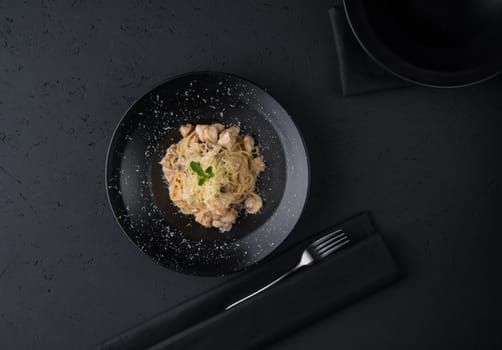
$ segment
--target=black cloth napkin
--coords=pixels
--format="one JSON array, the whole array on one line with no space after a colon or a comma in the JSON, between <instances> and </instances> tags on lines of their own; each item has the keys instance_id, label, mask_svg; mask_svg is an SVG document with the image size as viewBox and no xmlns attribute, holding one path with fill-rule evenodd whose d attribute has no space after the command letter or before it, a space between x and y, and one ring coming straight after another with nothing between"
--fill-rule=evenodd
<instances>
[{"instance_id":1,"label":"black cloth napkin","mask_svg":"<svg viewBox=\"0 0 502 350\"><path fill-rule=\"evenodd\" d=\"M388 72L371 59L361 46L355 37L351 29L346 16L342 1L338 1L329 11L338 59L340 76L343 96L359 95L367 93L381 90L405 87L412 85Z\"/></svg>"},{"instance_id":2,"label":"black cloth napkin","mask_svg":"<svg viewBox=\"0 0 502 350\"><path fill-rule=\"evenodd\" d=\"M154 350L188 349L193 350L220 349L261 349L275 340L281 338L302 327L307 326L317 319L327 315L348 303L388 283L397 276L397 269L380 236L375 234L356 245L302 271L273 288L255 296L253 301L239 305L226 312L217 315L157 344L149 349Z\"/></svg>"},{"instance_id":3,"label":"black cloth napkin","mask_svg":"<svg viewBox=\"0 0 502 350\"><path fill-rule=\"evenodd\" d=\"M396 279L398 275L398 269L381 238L376 232L367 214L362 214L299 243L276 256L268 259L248 272L240 274L233 279L170 310L99 345L97 349L115 350L142 349L211 349L217 346L223 349L251 349L263 346L314 320L335 310L352 301L385 285ZM295 274L272 288L227 311L223 311L226 306L264 285L294 266L305 247L318 237L341 227L351 239L350 245L319 263Z\"/></svg>"}]
</instances>

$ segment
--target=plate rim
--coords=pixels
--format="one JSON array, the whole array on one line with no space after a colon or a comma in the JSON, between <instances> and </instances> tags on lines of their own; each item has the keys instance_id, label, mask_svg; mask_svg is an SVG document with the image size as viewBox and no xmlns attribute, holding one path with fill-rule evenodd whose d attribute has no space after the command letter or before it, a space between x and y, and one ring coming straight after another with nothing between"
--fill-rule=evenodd
<instances>
[{"instance_id":1,"label":"plate rim","mask_svg":"<svg viewBox=\"0 0 502 350\"><path fill-rule=\"evenodd\" d=\"M304 136L301 131L296 120L278 100L275 96L270 93L267 89L251 80L236 74L228 72L205 70L199 71L192 71L171 76L155 84L148 88L138 97L132 101L117 122L110 137L106 151L104 175L104 182L108 205L114 219L121 231L132 245L151 261L165 268L180 274L203 277L219 277L236 273L251 269L264 260L272 255L287 239L295 229L304 213L306 205L310 195L311 187L311 161L309 155L308 148ZM298 215L292 227L281 242L276 247L265 254L256 261L250 264L232 270L228 272L207 274L193 271L178 270L154 258L142 249L137 244L126 231L119 219L112 203L109 184L109 178L111 151L118 131L128 114L137 103L149 93L165 84L178 79L200 74L225 76L236 78L260 89L273 99L287 114L299 136L305 157L306 169L305 194Z\"/></svg>"}]
</instances>

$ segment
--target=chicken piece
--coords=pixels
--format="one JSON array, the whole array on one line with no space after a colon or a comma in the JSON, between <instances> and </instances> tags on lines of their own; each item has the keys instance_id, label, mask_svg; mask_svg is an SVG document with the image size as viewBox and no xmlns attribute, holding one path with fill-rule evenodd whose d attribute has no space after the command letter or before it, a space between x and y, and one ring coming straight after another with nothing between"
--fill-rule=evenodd
<instances>
[{"instance_id":1,"label":"chicken piece","mask_svg":"<svg viewBox=\"0 0 502 350\"><path fill-rule=\"evenodd\" d=\"M251 160L250 168L255 174L259 174L261 172L265 170L265 164L260 156Z\"/></svg>"},{"instance_id":2,"label":"chicken piece","mask_svg":"<svg viewBox=\"0 0 502 350\"><path fill-rule=\"evenodd\" d=\"M231 229L232 225L227 223L225 223L219 220L213 220L212 225L213 227L218 228L222 231L227 231Z\"/></svg>"},{"instance_id":3,"label":"chicken piece","mask_svg":"<svg viewBox=\"0 0 502 350\"><path fill-rule=\"evenodd\" d=\"M251 153L254 149L255 143L254 138L248 135L246 135L243 139L244 147L247 152Z\"/></svg>"},{"instance_id":4,"label":"chicken piece","mask_svg":"<svg viewBox=\"0 0 502 350\"><path fill-rule=\"evenodd\" d=\"M219 201L215 199L216 200L213 200L207 204L207 208L210 210L214 213L220 216L224 216L227 212L227 207L225 207L225 205Z\"/></svg>"},{"instance_id":5,"label":"chicken piece","mask_svg":"<svg viewBox=\"0 0 502 350\"><path fill-rule=\"evenodd\" d=\"M244 203L244 209L245 207L247 213L251 214L255 214L256 213L262 208L263 204L261 197L254 193L253 193L248 196Z\"/></svg>"},{"instance_id":6,"label":"chicken piece","mask_svg":"<svg viewBox=\"0 0 502 350\"><path fill-rule=\"evenodd\" d=\"M225 215L220 218L220 221L224 223L230 224L234 223L237 217L238 213L235 209L231 208Z\"/></svg>"},{"instance_id":7,"label":"chicken piece","mask_svg":"<svg viewBox=\"0 0 502 350\"><path fill-rule=\"evenodd\" d=\"M208 209L220 216L224 216L226 215L231 204L233 199L233 195L229 193L221 193L214 199L207 204Z\"/></svg>"},{"instance_id":8,"label":"chicken piece","mask_svg":"<svg viewBox=\"0 0 502 350\"><path fill-rule=\"evenodd\" d=\"M220 135L219 137L218 144L226 148L230 148L235 144L236 140L236 139L231 137L229 132L223 131Z\"/></svg>"},{"instance_id":9,"label":"chicken piece","mask_svg":"<svg viewBox=\"0 0 502 350\"><path fill-rule=\"evenodd\" d=\"M211 226L213 219L213 215L208 211L200 211L195 217L195 221L206 227L211 227Z\"/></svg>"},{"instance_id":10,"label":"chicken piece","mask_svg":"<svg viewBox=\"0 0 502 350\"><path fill-rule=\"evenodd\" d=\"M233 126L226 129L226 130L230 132L233 136L238 136L240 132L240 129L237 127Z\"/></svg>"},{"instance_id":11,"label":"chicken piece","mask_svg":"<svg viewBox=\"0 0 502 350\"><path fill-rule=\"evenodd\" d=\"M208 141L212 143L216 143L218 140L218 132L217 128L213 125L210 126L204 130L204 134L206 141Z\"/></svg>"},{"instance_id":12,"label":"chicken piece","mask_svg":"<svg viewBox=\"0 0 502 350\"><path fill-rule=\"evenodd\" d=\"M200 141L198 136L195 132L195 134L191 135L190 143L199 143Z\"/></svg>"},{"instance_id":13,"label":"chicken piece","mask_svg":"<svg viewBox=\"0 0 502 350\"><path fill-rule=\"evenodd\" d=\"M219 135L218 144L226 148L230 148L235 144L237 140L237 136L239 133L239 129L235 127L231 127L222 131Z\"/></svg>"},{"instance_id":14,"label":"chicken piece","mask_svg":"<svg viewBox=\"0 0 502 350\"><path fill-rule=\"evenodd\" d=\"M179 129L180 132L183 138L185 138L193 129L194 128L193 125L189 124L185 124L187 125L182 125Z\"/></svg>"},{"instance_id":15,"label":"chicken piece","mask_svg":"<svg viewBox=\"0 0 502 350\"><path fill-rule=\"evenodd\" d=\"M201 142L205 142L206 140L206 131L208 127L208 125L203 124L199 124L195 126L195 131L198 137Z\"/></svg>"},{"instance_id":16,"label":"chicken piece","mask_svg":"<svg viewBox=\"0 0 502 350\"><path fill-rule=\"evenodd\" d=\"M216 128L218 132L219 133L225 129L225 126L223 124L217 123L213 123L215 124L210 125Z\"/></svg>"}]
</instances>

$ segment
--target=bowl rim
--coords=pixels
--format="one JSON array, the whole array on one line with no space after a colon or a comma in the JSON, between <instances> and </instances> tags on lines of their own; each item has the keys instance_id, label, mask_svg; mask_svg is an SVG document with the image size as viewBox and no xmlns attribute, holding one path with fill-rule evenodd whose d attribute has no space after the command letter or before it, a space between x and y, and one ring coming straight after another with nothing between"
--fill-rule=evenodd
<instances>
[{"instance_id":1,"label":"bowl rim","mask_svg":"<svg viewBox=\"0 0 502 350\"><path fill-rule=\"evenodd\" d=\"M363 33L358 26L358 17L352 6L361 5L362 0L343 0L343 4L344 12L350 28L358 43L373 61L386 71L399 78L410 83L426 87L439 88L445 89L466 87L482 83L495 77L502 73L502 61L496 70L479 78L461 82L448 82L445 80L449 77L458 76L462 73L475 72L478 70L469 70L449 73L422 68L412 64L392 53L383 45L371 44L371 40L366 40ZM439 78L435 82L422 80L412 76L415 74L407 74L403 70L413 71L418 73L440 76L444 79L441 83ZM394 62L398 69L391 68L391 66L383 61L387 60ZM380 46L381 50L376 49L375 46Z\"/></svg>"}]
</instances>

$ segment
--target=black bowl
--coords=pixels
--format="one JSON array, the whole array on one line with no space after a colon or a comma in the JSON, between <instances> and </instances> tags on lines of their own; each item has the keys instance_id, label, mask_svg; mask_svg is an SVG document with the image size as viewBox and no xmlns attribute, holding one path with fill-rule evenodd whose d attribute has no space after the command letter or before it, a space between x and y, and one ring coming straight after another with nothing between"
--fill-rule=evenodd
<instances>
[{"instance_id":1,"label":"black bowl","mask_svg":"<svg viewBox=\"0 0 502 350\"><path fill-rule=\"evenodd\" d=\"M116 129L109 147L106 172L108 196L115 216L127 236L144 252L161 264L180 272L197 275L222 275L240 270L259 261L272 252L286 238L297 222L305 204L309 182L309 173L307 155L301 136L290 117L277 101L262 89L247 80L229 74L209 72L200 72L176 77L158 86L139 99L125 114ZM268 166L258 179L257 189L264 199L264 205L259 214L241 216L231 230L223 233L216 229L208 229L195 222L192 216L183 215L169 198L168 189L159 163L169 145L177 142L181 139L178 129L181 124L215 123L240 126L243 133L253 135Z\"/></svg>"},{"instance_id":2,"label":"black bowl","mask_svg":"<svg viewBox=\"0 0 502 350\"><path fill-rule=\"evenodd\" d=\"M481 82L496 75L502 71L502 1L490 0L363 0L344 0L345 9L350 25L359 42L371 57L390 72L402 78L422 85L438 87L459 87Z\"/></svg>"}]
</instances>

